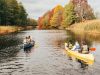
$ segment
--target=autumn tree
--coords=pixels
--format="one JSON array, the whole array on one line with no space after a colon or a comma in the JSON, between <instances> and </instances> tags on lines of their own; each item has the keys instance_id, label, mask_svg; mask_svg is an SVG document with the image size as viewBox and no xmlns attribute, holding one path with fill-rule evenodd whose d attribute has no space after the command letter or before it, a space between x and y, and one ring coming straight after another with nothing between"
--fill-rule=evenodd
<instances>
[{"instance_id":1,"label":"autumn tree","mask_svg":"<svg viewBox=\"0 0 100 75\"><path fill-rule=\"evenodd\" d=\"M74 9L74 5L71 3L69 3L69 4L65 6L63 16L62 27L67 27L76 22L76 15Z\"/></svg>"},{"instance_id":2,"label":"autumn tree","mask_svg":"<svg viewBox=\"0 0 100 75\"><path fill-rule=\"evenodd\" d=\"M95 19L95 17L92 9L88 3L88 1L86 0L71 0L70 3L73 3L75 12L76 12L78 19L79 17L79 23L81 21L88 20Z\"/></svg>"},{"instance_id":3,"label":"autumn tree","mask_svg":"<svg viewBox=\"0 0 100 75\"><path fill-rule=\"evenodd\" d=\"M49 17L50 11L48 11L44 14L43 18L42 23L43 21L43 27L41 28L46 29L48 29L50 25L49 18L50 20L50 15Z\"/></svg>"},{"instance_id":4,"label":"autumn tree","mask_svg":"<svg viewBox=\"0 0 100 75\"><path fill-rule=\"evenodd\" d=\"M62 6L60 5L59 5L54 8L54 12L53 16L50 21L51 27L52 28L59 28L61 24L62 20L62 18L63 10L64 10Z\"/></svg>"}]
</instances>

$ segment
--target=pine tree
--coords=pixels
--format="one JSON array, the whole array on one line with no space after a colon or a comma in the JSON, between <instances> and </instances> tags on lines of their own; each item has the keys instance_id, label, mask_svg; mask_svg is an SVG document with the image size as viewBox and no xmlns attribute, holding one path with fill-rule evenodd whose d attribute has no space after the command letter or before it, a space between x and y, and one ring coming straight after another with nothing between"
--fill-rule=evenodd
<instances>
[{"instance_id":1,"label":"pine tree","mask_svg":"<svg viewBox=\"0 0 100 75\"><path fill-rule=\"evenodd\" d=\"M11 24L12 25L17 25L19 16L19 9L18 2L15 0L7 0L9 12L10 13L9 16L10 17L9 21Z\"/></svg>"},{"instance_id":2,"label":"pine tree","mask_svg":"<svg viewBox=\"0 0 100 75\"><path fill-rule=\"evenodd\" d=\"M9 12L8 11L6 0L0 0L0 24L3 25L7 25L8 23L8 18L5 16L7 16Z\"/></svg>"},{"instance_id":3,"label":"pine tree","mask_svg":"<svg viewBox=\"0 0 100 75\"><path fill-rule=\"evenodd\" d=\"M27 14L21 2L19 5L19 16L18 14L19 18L18 21L18 25L27 25Z\"/></svg>"}]
</instances>

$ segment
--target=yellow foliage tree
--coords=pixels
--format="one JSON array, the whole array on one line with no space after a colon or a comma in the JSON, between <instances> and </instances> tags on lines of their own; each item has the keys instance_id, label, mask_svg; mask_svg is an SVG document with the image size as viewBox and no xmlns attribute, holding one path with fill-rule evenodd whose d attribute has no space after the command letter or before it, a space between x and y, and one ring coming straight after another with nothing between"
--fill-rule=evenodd
<instances>
[{"instance_id":1,"label":"yellow foliage tree","mask_svg":"<svg viewBox=\"0 0 100 75\"><path fill-rule=\"evenodd\" d=\"M61 5L57 5L54 9L54 14L57 13L65 11L64 10L64 9Z\"/></svg>"},{"instance_id":2,"label":"yellow foliage tree","mask_svg":"<svg viewBox=\"0 0 100 75\"><path fill-rule=\"evenodd\" d=\"M54 9L54 13L53 16L50 21L51 28L56 28L57 30L60 26L62 21L62 17L64 9L61 5L57 5Z\"/></svg>"}]
</instances>

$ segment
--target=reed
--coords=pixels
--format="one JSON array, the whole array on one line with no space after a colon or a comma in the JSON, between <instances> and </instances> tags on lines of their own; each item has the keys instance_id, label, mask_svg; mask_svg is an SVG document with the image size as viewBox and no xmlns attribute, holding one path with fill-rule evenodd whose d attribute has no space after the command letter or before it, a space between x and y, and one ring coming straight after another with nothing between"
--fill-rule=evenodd
<instances>
[{"instance_id":1,"label":"reed","mask_svg":"<svg viewBox=\"0 0 100 75\"><path fill-rule=\"evenodd\" d=\"M81 33L79 32L86 32L94 34L92 33L96 34L94 33L100 33L100 20L88 20L90 21L80 22L82 23L77 23L69 27L69 29L73 30L73 31Z\"/></svg>"}]
</instances>

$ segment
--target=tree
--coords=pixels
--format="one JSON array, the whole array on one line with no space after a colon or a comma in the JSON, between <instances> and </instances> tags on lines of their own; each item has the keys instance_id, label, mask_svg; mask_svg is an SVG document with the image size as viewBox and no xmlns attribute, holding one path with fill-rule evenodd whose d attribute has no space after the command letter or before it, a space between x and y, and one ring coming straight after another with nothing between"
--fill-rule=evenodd
<instances>
[{"instance_id":1,"label":"tree","mask_svg":"<svg viewBox=\"0 0 100 75\"><path fill-rule=\"evenodd\" d=\"M18 3L17 0L0 0L0 25L27 25L27 20L28 22L27 18L27 14L25 9L22 4L23 3Z\"/></svg>"},{"instance_id":2,"label":"tree","mask_svg":"<svg viewBox=\"0 0 100 75\"><path fill-rule=\"evenodd\" d=\"M21 2L19 5L19 16L18 14L19 19L16 21L18 21L18 25L26 25L27 23L27 14Z\"/></svg>"},{"instance_id":3,"label":"tree","mask_svg":"<svg viewBox=\"0 0 100 75\"><path fill-rule=\"evenodd\" d=\"M8 18L5 16L9 15L9 12L7 6L6 0L0 0L0 25L4 25L8 24Z\"/></svg>"},{"instance_id":4,"label":"tree","mask_svg":"<svg viewBox=\"0 0 100 75\"><path fill-rule=\"evenodd\" d=\"M54 8L54 12L53 16L50 21L50 24L52 28L59 28L61 24L62 20L62 16L64 8L60 5L58 5Z\"/></svg>"},{"instance_id":5,"label":"tree","mask_svg":"<svg viewBox=\"0 0 100 75\"><path fill-rule=\"evenodd\" d=\"M27 20L27 24L35 27L37 26L37 21L33 19L29 18Z\"/></svg>"},{"instance_id":6,"label":"tree","mask_svg":"<svg viewBox=\"0 0 100 75\"><path fill-rule=\"evenodd\" d=\"M79 23L81 21L88 20L95 19L95 17L92 9L88 3L88 1L86 0L71 0L71 4L72 2L74 6L74 9L79 19Z\"/></svg>"},{"instance_id":7,"label":"tree","mask_svg":"<svg viewBox=\"0 0 100 75\"><path fill-rule=\"evenodd\" d=\"M58 28L60 26L61 22L59 15L59 13L55 13L50 21L51 27L52 28Z\"/></svg>"},{"instance_id":8,"label":"tree","mask_svg":"<svg viewBox=\"0 0 100 75\"><path fill-rule=\"evenodd\" d=\"M69 3L69 4L65 6L64 11L62 24L62 27L65 27L63 28L67 27L76 22L76 15L74 9L74 5L71 3Z\"/></svg>"},{"instance_id":9,"label":"tree","mask_svg":"<svg viewBox=\"0 0 100 75\"><path fill-rule=\"evenodd\" d=\"M8 14L9 18L9 21L11 25L17 25L18 24L19 14L19 9L18 2L15 0L7 0L7 4L9 11L9 16Z\"/></svg>"},{"instance_id":10,"label":"tree","mask_svg":"<svg viewBox=\"0 0 100 75\"><path fill-rule=\"evenodd\" d=\"M54 14L58 13L62 13L64 9L61 5L57 5L54 9Z\"/></svg>"}]
</instances>

